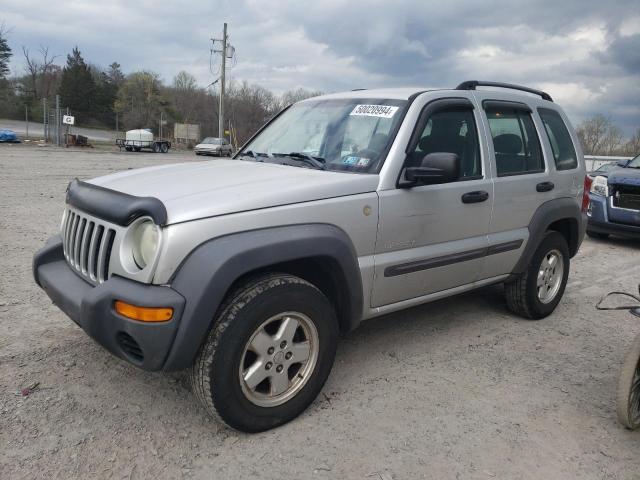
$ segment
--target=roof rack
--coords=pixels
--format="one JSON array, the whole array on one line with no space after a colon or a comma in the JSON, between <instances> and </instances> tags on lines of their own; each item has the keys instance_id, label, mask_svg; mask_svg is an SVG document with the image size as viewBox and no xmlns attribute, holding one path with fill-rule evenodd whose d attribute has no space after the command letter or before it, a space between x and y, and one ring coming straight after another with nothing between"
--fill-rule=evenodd
<instances>
[{"instance_id":1,"label":"roof rack","mask_svg":"<svg viewBox=\"0 0 640 480\"><path fill-rule=\"evenodd\" d=\"M459 84L456 88L456 90L476 90L477 86L497 87L518 90L541 96L544 99L553 102L552 97L546 92L519 85L499 82L470 80L472 81L465 81Z\"/></svg>"}]
</instances>

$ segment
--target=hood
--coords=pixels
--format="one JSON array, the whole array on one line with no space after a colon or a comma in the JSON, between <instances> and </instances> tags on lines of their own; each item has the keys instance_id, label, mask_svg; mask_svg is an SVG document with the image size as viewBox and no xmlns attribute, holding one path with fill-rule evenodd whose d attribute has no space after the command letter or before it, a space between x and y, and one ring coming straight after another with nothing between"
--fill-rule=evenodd
<instances>
[{"instance_id":1,"label":"hood","mask_svg":"<svg viewBox=\"0 0 640 480\"><path fill-rule=\"evenodd\" d=\"M379 176L370 174L356 174L316 170L305 168L237 160L218 160L214 161L194 162L152 167L124 171L90 180L89 183L136 196L152 196L163 202L167 210L169 224L202 218L258 209L375 191L378 185Z\"/></svg>"},{"instance_id":2,"label":"hood","mask_svg":"<svg viewBox=\"0 0 640 480\"><path fill-rule=\"evenodd\" d=\"M618 168L608 173L608 184L625 185L631 185L640 186L640 169L632 168Z\"/></svg>"}]
</instances>

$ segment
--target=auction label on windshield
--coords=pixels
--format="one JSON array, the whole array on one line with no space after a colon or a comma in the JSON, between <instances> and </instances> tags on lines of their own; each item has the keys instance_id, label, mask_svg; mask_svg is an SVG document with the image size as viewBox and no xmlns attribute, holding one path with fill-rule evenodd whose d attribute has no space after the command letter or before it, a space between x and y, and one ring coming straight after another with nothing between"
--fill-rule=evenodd
<instances>
[{"instance_id":1,"label":"auction label on windshield","mask_svg":"<svg viewBox=\"0 0 640 480\"><path fill-rule=\"evenodd\" d=\"M392 118L393 116L399 108L398 106L372 105L361 104L356 106L350 115L355 116L368 116L384 118Z\"/></svg>"}]
</instances>

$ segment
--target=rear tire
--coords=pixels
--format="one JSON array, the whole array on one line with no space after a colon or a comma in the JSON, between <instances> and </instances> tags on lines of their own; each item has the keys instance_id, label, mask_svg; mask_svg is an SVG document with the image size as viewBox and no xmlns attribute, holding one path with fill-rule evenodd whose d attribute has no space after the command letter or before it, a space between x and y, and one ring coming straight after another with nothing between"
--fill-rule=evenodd
<instances>
[{"instance_id":1,"label":"rear tire","mask_svg":"<svg viewBox=\"0 0 640 480\"><path fill-rule=\"evenodd\" d=\"M595 232L587 230L587 232L586 232L588 236L595 239L599 239L603 240L608 238L610 234L604 233Z\"/></svg>"},{"instance_id":2,"label":"rear tire","mask_svg":"<svg viewBox=\"0 0 640 480\"><path fill-rule=\"evenodd\" d=\"M554 231L548 231L535 252L527 269L514 280L505 284L505 293L508 309L525 318L535 320L543 318L552 313L561 299L565 289L569 271L569 252L566 240L562 234Z\"/></svg>"},{"instance_id":3,"label":"rear tire","mask_svg":"<svg viewBox=\"0 0 640 480\"><path fill-rule=\"evenodd\" d=\"M161 151L161 153L167 153L169 149L169 147L166 143L162 143L160 147Z\"/></svg>"},{"instance_id":4,"label":"rear tire","mask_svg":"<svg viewBox=\"0 0 640 480\"><path fill-rule=\"evenodd\" d=\"M211 331L191 369L191 381L195 395L207 411L233 428L246 432L258 432L279 426L295 418L311 404L322 388L332 368L337 345L338 325L334 310L326 297L313 285L297 277L286 274L268 274L245 283L225 301Z\"/></svg>"},{"instance_id":5,"label":"rear tire","mask_svg":"<svg viewBox=\"0 0 640 480\"><path fill-rule=\"evenodd\" d=\"M160 144L158 143L154 143L153 146L153 152L156 153L160 153L161 149Z\"/></svg>"},{"instance_id":6,"label":"rear tire","mask_svg":"<svg viewBox=\"0 0 640 480\"><path fill-rule=\"evenodd\" d=\"M624 364L618 380L617 397L617 416L620 423L629 429L634 430L640 428L640 334L635 339L631 349L626 356Z\"/></svg>"}]
</instances>

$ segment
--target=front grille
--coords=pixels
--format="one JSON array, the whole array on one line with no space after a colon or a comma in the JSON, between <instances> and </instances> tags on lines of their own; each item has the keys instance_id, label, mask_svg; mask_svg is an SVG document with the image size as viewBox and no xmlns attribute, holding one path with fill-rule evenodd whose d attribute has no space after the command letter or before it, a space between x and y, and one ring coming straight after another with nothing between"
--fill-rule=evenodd
<instances>
[{"instance_id":1,"label":"front grille","mask_svg":"<svg viewBox=\"0 0 640 480\"><path fill-rule=\"evenodd\" d=\"M116 231L107 223L102 223L91 217L86 216L79 212L68 209L61 233L62 234L64 254L68 264L78 273L93 283L101 283L109 278L109 261Z\"/></svg>"},{"instance_id":2,"label":"front grille","mask_svg":"<svg viewBox=\"0 0 640 480\"><path fill-rule=\"evenodd\" d=\"M613 190L613 207L635 210L640 210L640 186L622 185L616 185Z\"/></svg>"}]
</instances>

